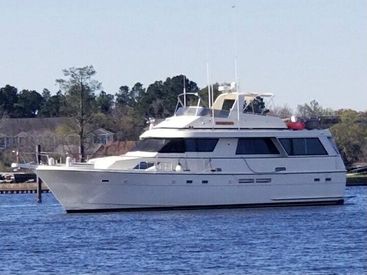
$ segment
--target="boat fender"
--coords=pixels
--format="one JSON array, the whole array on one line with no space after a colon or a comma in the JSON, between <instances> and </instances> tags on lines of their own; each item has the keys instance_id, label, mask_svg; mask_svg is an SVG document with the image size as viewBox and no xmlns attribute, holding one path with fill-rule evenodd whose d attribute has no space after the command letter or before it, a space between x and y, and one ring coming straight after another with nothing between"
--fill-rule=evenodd
<instances>
[{"instance_id":1,"label":"boat fender","mask_svg":"<svg viewBox=\"0 0 367 275\"><path fill-rule=\"evenodd\" d=\"M183 170L181 165L182 164L178 163L175 169L176 172L181 172Z\"/></svg>"},{"instance_id":2,"label":"boat fender","mask_svg":"<svg viewBox=\"0 0 367 275\"><path fill-rule=\"evenodd\" d=\"M67 167L70 167L72 163L72 160L70 156L69 156L67 157L66 158L66 162L65 163Z\"/></svg>"},{"instance_id":3,"label":"boat fender","mask_svg":"<svg viewBox=\"0 0 367 275\"><path fill-rule=\"evenodd\" d=\"M49 158L48 159L48 165L50 166L54 166L55 164L55 159L51 157Z\"/></svg>"}]
</instances>

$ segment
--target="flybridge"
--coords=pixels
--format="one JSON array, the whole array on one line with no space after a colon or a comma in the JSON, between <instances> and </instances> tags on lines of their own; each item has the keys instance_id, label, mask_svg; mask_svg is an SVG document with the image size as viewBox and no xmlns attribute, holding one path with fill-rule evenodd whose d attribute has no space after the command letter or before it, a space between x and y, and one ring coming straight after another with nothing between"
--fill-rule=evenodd
<instances>
[{"instance_id":1,"label":"flybridge","mask_svg":"<svg viewBox=\"0 0 367 275\"><path fill-rule=\"evenodd\" d=\"M153 126L154 129L161 128L180 128L221 129L225 128L242 129L287 129L287 125L280 118L267 115L268 110L266 109L263 100L264 97L272 97L272 94L250 93L239 93L233 90L234 85L219 89L224 93L219 95L213 103L209 103L209 106L205 106L201 97L196 93L184 93L179 95L174 116L167 119L157 125Z\"/></svg>"},{"instance_id":2,"label":"flybridge","mask_svg":"<svg viewBox=\"0 0 367 275\"><path fill-rule=\"evenodd\" d=\"M209 115L202 115L199 113L198 115L194 115L184 114L181 116L175 116L168 118L162 122L152 127L152 129L160 129L164 128L175 129L239 129L287 129L286 125L280 118L271 116L265 116L253 114L241 114L239 122L234 116L233 112L228 118L217 117L213 117Z\"/></svg>"}]
</instances>

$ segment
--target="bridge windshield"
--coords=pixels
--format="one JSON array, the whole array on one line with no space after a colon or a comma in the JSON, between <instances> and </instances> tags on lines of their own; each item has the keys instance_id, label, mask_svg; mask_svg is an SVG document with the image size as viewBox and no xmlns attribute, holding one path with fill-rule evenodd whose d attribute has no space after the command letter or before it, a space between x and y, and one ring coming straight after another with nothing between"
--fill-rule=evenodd
<instances>
[{"instance_id":1,"label":"bridge windshield","mask_svg":"<svg viewBox=\"0 0 367 275\"><path fill-rule=\"evenodd\" d=\"M174 115L179 116L184 116L182 115L189 116L212 116L212 112L214 113L214 117L219 118L228 118L229 114L229 110L219 110L215 109L212 111L212 109L210 108L204 107L198 106L200 107L194 106L191 106L187 107L179 107Z\"/></svg>"}]
</instances>

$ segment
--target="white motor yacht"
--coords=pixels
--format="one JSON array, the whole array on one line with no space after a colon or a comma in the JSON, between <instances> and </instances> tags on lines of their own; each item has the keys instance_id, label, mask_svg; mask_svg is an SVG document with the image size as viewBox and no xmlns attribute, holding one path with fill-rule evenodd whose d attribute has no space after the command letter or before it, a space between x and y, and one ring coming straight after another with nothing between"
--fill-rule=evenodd
<instances>
[{"instance_id":1,"label":"white motor yacht","mask_svg":"<svg viewBox=\"0 0 367 275\"><path fill-rule=\"evenodd\" d=\"M267 96L267 94L241 93L227 89L208 107L202 107L200 97L192 107L186 104L186 93L183 102L180 98L174 115L151 127L140 136L140 140L134 149L124 155L92 159L84 164L68 162L64 164L40 165L36 168L36 173L44 181L67 212L82 212L126 210L214 208L305 205L342 204L346 180L345 167L329 130L304 130L290 129L282 119L262 113L248 112L249 107L256 98Z\"/></svg>"}]
</instances>

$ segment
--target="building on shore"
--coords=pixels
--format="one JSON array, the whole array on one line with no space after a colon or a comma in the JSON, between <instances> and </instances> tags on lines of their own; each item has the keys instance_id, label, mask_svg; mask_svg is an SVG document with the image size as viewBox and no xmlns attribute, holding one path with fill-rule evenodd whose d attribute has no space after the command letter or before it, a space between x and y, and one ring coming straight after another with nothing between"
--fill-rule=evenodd
<instances>
[{"instance_id":1,"label":"building on shore","mask_svg":"<svg viewBox=\"0 0 367 275\"><path fill-rule=\"evenodd\" d=\"M77 157L79 153L79 137L75 129L77 128L72 119L61 117L55 117L51 118L4 118L0 119L0 152L4 150L12 150L16 152L33 153L37 144L42 146L42 151L51 152L58 156L62 156L69 155ZM87 155L92 155L103 145L111 144L114 140L114 133L102 128L89 131L85 140L85 146Z\"/></svg>"}]
</instances>

